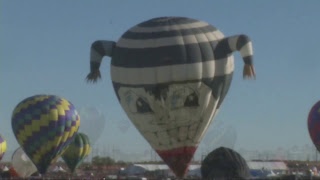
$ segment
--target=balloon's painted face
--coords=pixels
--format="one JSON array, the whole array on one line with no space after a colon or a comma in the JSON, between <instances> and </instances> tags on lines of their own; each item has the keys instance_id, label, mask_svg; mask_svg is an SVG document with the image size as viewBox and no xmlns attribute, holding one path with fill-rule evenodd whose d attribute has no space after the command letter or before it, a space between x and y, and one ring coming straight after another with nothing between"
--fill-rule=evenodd
<instances>
[{"instance_id":1,"label":"balloon's painted face","mask_svg":"<svg viewBox=\"0 0 320 180\"><path fill-rule=\"evenodd\" d=\"M133 123L152 145L155 149L163 149L172 148L175 146L198 144L203 134L203 130L207 127L210 122L205 120L212 118L215 111L211 110L216 108L217 100L213 97L211 88L201 82L192 82L194 83L174 84L163 86L158 86L155 88L133 87L119 87L118 94L120 98L120 103Z\"/></svg>"},{"instance_id":2,"label":"balloon's painted face","mask_svg":"<svg viewBox=\"0 0 320 180\"><path fill-rule=\"evenodd\" d=\"M146 115L152 115L156 117L149 122L152 124L159 125L163 126L175 124L183 124L191 121L194 119L187 118L191 116L190 115L198 112L197 110L199 107L199 92L195 89L193 87L180 85L174 85L163 88L157 90L159 91L149 90L143 88L139 88L131 89L124 94L125 102L129 109L129 112L133 114ZM139 93L142 91L144 93Z\"/></svg>"}]
</instances>

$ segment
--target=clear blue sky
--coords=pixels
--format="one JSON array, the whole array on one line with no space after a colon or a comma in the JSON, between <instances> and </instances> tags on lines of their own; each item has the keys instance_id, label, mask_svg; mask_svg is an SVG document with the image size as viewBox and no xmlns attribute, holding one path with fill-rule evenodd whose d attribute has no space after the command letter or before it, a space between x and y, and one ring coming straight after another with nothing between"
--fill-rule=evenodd
<instances>
[{"instance_id":1,"label":"clear blue sky","mask_svg":"<svg viewBox=\"0 0 320 180\"><path fill-rule=\"evenodd\" d=\"M111 83L109 58L105 58L101 69L103 80L94 85L85 83L85 77L89 71L89 52L91 43L97 39L116 40L129 28L140 22L159 16L184 16L209 22L218 28L227 36L243 33L248 35L253 40L255 66L257 75L256 80L242 80L242 73L243 63L239 54L235 53L236 68L234 78L229 92L216 119L234 127L237 132L237 140L234 148L243 148L255 150L273 149L279 147L290 147L296 145L312 144L307 129L307 115L312 105L320 99L320 48L319 44L320 40L320 1L312 0L306 1L290 0L278 1L274 0L266 1L242 0L213 1L209 0L195 1L187 1L177 0L168 2L143 0L111 1L104 0L88 1L81 0L73 1L50 1L32 0L26 1L9 0L0 2L0 34L0 132L8 141L9 150L13 150L18 147L11 129L11 114L16 104L26 97L38 94L54 94L67 98L77 107L92 106L100 108L106 116L106 125L102 136L97 143L101 147L115 147L123 151L135 153L151 148L129 121L117 100ZM126 132L117 127L126 122L129 128ZM6 154L7 159L12 155Z\"/></svg>"}]
</instances>

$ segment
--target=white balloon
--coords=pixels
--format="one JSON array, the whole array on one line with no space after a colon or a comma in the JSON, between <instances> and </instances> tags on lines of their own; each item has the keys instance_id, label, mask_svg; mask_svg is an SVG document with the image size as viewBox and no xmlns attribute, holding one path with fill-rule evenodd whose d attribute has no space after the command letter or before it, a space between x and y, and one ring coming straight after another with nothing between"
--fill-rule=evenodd
<instances>
[{"instance_id":1,"label":"white balloon","mask_svg":"<svg viewBox=\"0 0 320 180\"><path fill-rule=\"evenodd\" d=\"M14 169L18 174L21 177L25 178L30 176L34 173L37 172L37 168L36 167L33 163L25 153L21 147L20 147L13 153L12 158L12 165Z\"/></svg>"},{"instance_id":2,"label":"white balloon","mask_svg":"<svg viewBox=\"0 0 320 180\"><path fill-rule=\"evenodd\" d=\"M94 145L98 140L102 134L104 130L106 121L106 119L104 115L98 108L94 107L82 107L84 108L80 108L79 112L81 119L81 124L79 130L79 132L82 132L86 134L89 138L91 144Z\"/></svg>"},{"instance_id":3,"label":"white balloon","mask_svg":"<svg viewBox=\"0 0 320 180\"><path fill-rule=\"evenodd\" d=\"M235 128L231 125L226 124L222 121L216 120L218 121L213 122L210 127L209 127L205 136L203 140L203 144L205 148L208 153L215 149L219 148L220 147L224 147L228 148L233 149L237 139L237 132Z\"/></svg>"}]
</instances>

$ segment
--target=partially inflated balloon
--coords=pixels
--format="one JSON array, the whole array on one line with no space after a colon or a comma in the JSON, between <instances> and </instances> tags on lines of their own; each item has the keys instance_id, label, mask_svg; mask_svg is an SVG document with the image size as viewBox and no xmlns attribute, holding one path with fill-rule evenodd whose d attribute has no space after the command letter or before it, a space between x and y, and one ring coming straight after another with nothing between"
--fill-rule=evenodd
<instances>
[{"instance_id":1,"label":"partially inflated balloon","mask_svg":"<svg viewBox=\"0 0 320 180\"><path fill-rule=\"evenodd\" d=\"M19 144L38 169L39 173L44 174L51 163L57 160L67 147L73 140L79 128L80 122L80 118L73 104L66 99L53 95L36 95L25 99L18 104L15 108L12 115L12 129Z\"/></svg>"},{"instance_id":2,"label":"partially inflated balloon","mask_svg":"<svg viewBox=\"0 0 320 180\"><path fill-rule=\"evenodd\" d=\"M207 128L223 101L229 89L234 69L234 59L232 53L239 50L245 63L243 77L255 77L252 57L253 53L251 40L245 35L237 35L225 38L221 31L205 22L183 17L160 17L143 22L129 29L117 42L100 40L93 43L91 49L91 72L86 78L90 81L96 82L101 77L99 69L103 56L111 56L111 76L115 92L121 105L134 125L178 177L183 177L194 154Z\"/></svg>"},{"instance_id":3,"label":"partially inflated balloon","mask_svg":"<svg viewBox=\"0 0 320 180\"><path fill-rule=\"evenodd\" d=\"M71 171L72 172L76 171L75 170L91 152L91 148L88 136L82 133L77 133L77 134L74 140L69 146L66 151L62 154L62 157L65 162Z\"/></svg>"},{"instance_id":4,"label":"partially inflated balloon","mask_svg":"<svg viewBox=\"0 0 320 180\"><path fill-rule=\"evenodd\" d=\"M5 139L0 135L0 161L2 159L5 153L7 148L7 144Z\"/></svg>"},{"instance_id":5,"label":"partially inflated balloon","mask_svg":"<svg viewBox=\"0 0 320 180\"><path fill-rule=\"evenodd\" d=\"M84 133L89 137L91 145L93 146L100 137L105 127L106 120L104 115L98 108L94 107L84 107L79 109L79 114L81 118L81 125L79 129L79 131Z\"/></svg>"},{"instance_id":6,"label":"partially inflated balloon","mask_svg":"<svg viewBox=\"0 0 320 180\"><path fill-rule=\"evenodd\" d=\"M231 150L234 146L237 138L237 133L234 127L230 125L225 124L223 121L214 121L210 126L207 131L207 132L204 137L202 142L205 147L207 151L211 152L214 149L221 147L231 148Z\"/></svg>"},{"instance_id":7,"label":"partially inflated balloon","mask_svg":"<svg viewBox=\"0 0 320 180\"><path fill-rule=\"evenodd\" d=\"M309 132L311 139L319 152L320 152L320 101L318 101L318 102L314 104L310 111L308 116L308 120L307 123Z\"/></svg>"},{"instance_id":8,"label":"partially inflated balloon","mask_svg":"<svg viewBox=\"0 0 320 180\"><path fill-rule=\"evenodd\" d=\"M21 147L17 149L16 150L12 156L12 160L11 162L12 166L19 176L20 177L25 178L30 176L34 173L37 172L37 168L36 167L30 159L25 153Z\"/></svg>"}]
</instances>

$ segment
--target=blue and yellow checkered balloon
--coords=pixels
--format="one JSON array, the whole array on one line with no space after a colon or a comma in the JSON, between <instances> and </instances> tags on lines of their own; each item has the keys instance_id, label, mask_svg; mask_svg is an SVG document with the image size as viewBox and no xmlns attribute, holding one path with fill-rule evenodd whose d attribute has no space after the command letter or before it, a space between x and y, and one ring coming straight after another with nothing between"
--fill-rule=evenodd
<instances>
[{"instance_id":1,"label":"blue and yellow checkered balloon","mask_svg":"<svg viewBox=\"0 0 320 180\"><path fill-rule=\"evenodd\" d=\"M74 172L77 167L81 164L86 157L90 154L91 150L90 142L88 136L83 133L77 133L77 134L74 140L69 146L65 152L61 156L71 171L72 172Z\"/></svg>"},{"instance_id":2,"label":"blue and yellow checkered balloon","mask_svg":"<svg viewBox=\"0 0 320 180\"><path fill-rule=\"evenodd\" d=\"M44 174L47 170L51 163L56 161L74 139L80 125L80 117L73 104L63 98L53 95L36 95L25 99L18 104L15 108L12 115L12 129L18 142L23 149L38 169L39 173Z\"/></svg>"},{"instance_id":3,"label":"blue and yellow checkered balloon","mask_svg":"<svg viewBox=\"0 0 320 180\"><path fill-rule=\"evenodd\" d=\"M0 160L1 160L5 153L7 148L7 144L5 139L0 135Z\"/></svg>"}]
</instances>

